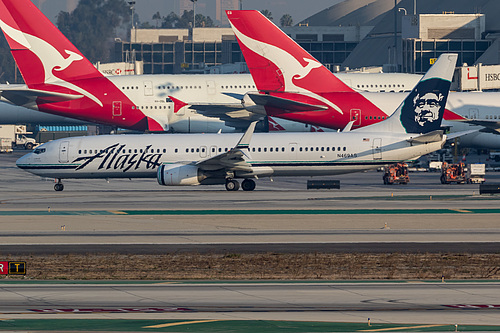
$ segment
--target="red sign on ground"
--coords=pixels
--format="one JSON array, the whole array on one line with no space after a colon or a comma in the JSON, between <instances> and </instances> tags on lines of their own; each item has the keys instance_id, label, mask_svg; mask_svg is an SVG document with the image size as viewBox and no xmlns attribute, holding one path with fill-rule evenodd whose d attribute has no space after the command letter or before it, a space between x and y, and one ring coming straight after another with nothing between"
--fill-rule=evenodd
<instances>
[{"instance_id":1,"label":"red sign on ground","mask_svg":"<svg viewBox=\"0 0 500 333\"><path fill-rule=\"evenodd\" d=\"M0 275L7 275L8 273L8 262L6 261L0 261Z\"/></svg>"}]
</instances>

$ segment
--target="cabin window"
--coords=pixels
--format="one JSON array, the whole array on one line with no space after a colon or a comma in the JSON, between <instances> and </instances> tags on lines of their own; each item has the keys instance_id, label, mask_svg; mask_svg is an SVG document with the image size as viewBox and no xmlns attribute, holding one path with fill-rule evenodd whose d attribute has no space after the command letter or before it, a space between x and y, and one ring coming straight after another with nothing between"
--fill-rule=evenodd
<instances>
[{"instance_id":1,"label":"cabin window","mask_svg":"<svg viewBox=\"0 0 500 333\"><path fill-rule=\"evenodd\" d=\"M225 151L226 152L229 150L226 146Z\"/></svg>"},{"instance_id":2,"label":"cabin window","mask_svg":"<svg viewBox=\"0 0 500 333\"><path fill-rule=\"evenodd\" d=\"M285 152L285 148L283 146L282 148L282 152Z\"/></svg>"},{"instance_id":3,"label":"cabin window","mask_svg":"<svg viewBox=\"0 0 500 333\"><path fill-rule=\"evenodd\" d=\"M330 150L329 147L326 147L326 151L329 151Z\"/></svg>"},{"instance_id":4,"label":"cabin window","mask_svg":"<svg viewBox=\"0 0 500 333\"><path fill-rule=\"evenodd\" d=\"M346 151L346 147L343 147L343 151Z\"/></svg>"},{"instance_id":5,"label":"cabin window","mask_svg":"<svg viewBox=\"0 0 500 333\"><path fill-rule=\"evenodd\" d=\"M302 146L301 148L300 146L299 151L302 152L303 150Z\"/></svg>"},{"instance_id":6,"label":"cabin window","mask_svg":"<svg viewBox=\"0 0 500 333\"><path fill-rule=\"evenodd\" d=\"M178 148L175 148L174 152L177 153L178 153Z\"/></svg>"},{"instance_id":7,"label":"cabin window","mask_svg":"<svg viewBox=\"0 0 500 333\"><path fill-rule=\"evenodd\" d=\"M255 147L253 147L252 150L252 152L255 152Z\"/></svg>"},{"instance_id":8,"label":"cabin window","mask_svg":"<svg viewBox=\"0 0 500 333\"><path fill-rule=\"evenodd\" d=\"M322 153L325 149L324 147L321 147L321 148Z\"/></svg>"},{"instance_id":9,"label":"cabin window","mask_svg":"<svg viewBox=\"0 0 500 333\"><path fill-rule=\"evenodd\" d=\"M199 153L200 151L199 147L198 149L197 147L196 152Z\"/></svg>"},{"instance_id":10,"label":"cabin window","mask_svg":"<svg viewBox=\"0 0 500 333\"><path fill-rule=\"evenodd\" d=\"M295 150L295 148L293 147L291 147L291 151L294 152Z\"/></svg>"},{"instance_id":11,"label":"cabin window","mask_svg":"<svg viewBox=\"0 0 500 333\"><path fill-rule=\"evenodd\" d=\"M264 147L263 150L265 152L267 152L267 147Z\"/></svg>"},{"instance_id":12,"label":"cabin window","mask_svg":"<svg viewBox=\"0 0 500 333\"><path fill-rule=\"evenodd\" d=\"M305 147L305 151L307 152L308 151L308 147Z\"/></svg>"},{"instance_id":13,"label":"cabin window","mask_svg":"<svg viewBox=\"0 0 500 333\"><path fill-rule=\"evenodd\" d=\"M261 148L259 146L258 151L259 152L261 152Z\"/></svg>"}]
</instances>

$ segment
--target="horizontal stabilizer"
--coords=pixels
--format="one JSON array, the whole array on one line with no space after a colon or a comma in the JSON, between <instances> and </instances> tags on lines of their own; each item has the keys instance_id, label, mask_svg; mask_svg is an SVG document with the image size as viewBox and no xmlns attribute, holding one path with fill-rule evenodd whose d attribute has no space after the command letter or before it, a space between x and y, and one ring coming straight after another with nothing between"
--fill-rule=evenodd
<instances>
[{"instance_id":1,"label":"horizontal stabilizer","mask_svg":"<svg viewBox=\"0 0 500 333\"><path fill-rule=\"evenodd\" d=\"M447 134L447 141L470 134L479 132L481 130L475 129L474 130L470 130L458 132L454 132L454 133Z\"/></svg>"},{"instance_id":2,"label":"horizontal stabilizer","mask_svg":"<svg viewBox=\"0 0 500 333\"><path fill-rule=\"evenodd\" d=\"M495 132L500 133L500 121L496 120L492 120L482 119L483 120L475 119L466 119L464 120L459 120L457 121L463 122L474 125L482 126L490 130Z\"/></svg>"},{"instance_id":3,"label":"horizontal stabilizer","mask_svg":"<svg viewBox=\"0 0 500 333\"><path fill-rule=\"evenodd\" d=\"M36 101L38 104L49 103L54 103L75 100L83 97L83 95L66 94L62 93L44 91L40 90L32 89L24 88L26 89L3 89L0 91L0 95L12 103L16 105L23 106L28 105Z\"/></svg>"},{"instance_id":4,"label":"horizontal stabilizer","mask_svg":"<svg viewBox=\"0 0 500 333\"><path fill-rule=\"evenodd\" d=\"M444 135L442 130L436 130L407 140L411 144L425 144L433 142L437 142L442 141Z\"/></svg>"},{"instance_id":5,"label":"horizontal stabilizer","mask_svg":"<svg viewBox=\"0 0 500 333\"><path fill-rule=\"evenodd\" d=\"M287 99L269 95L253 93L249 93L248 96L256 105L267 107L271 107L280 109L291 112L317 111L323 111L329 108L326 106L309 104Z\"/></svg>"}]
</instances>

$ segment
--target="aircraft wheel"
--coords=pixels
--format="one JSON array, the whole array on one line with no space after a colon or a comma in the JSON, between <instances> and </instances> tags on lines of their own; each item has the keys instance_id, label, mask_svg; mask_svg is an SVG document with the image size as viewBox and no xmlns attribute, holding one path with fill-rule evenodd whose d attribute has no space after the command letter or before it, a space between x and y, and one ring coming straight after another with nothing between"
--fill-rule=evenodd
<instances>
[{"instance_id":1,"label":"aircraft wheel","mask_svg":"<svg viewBox=\"0 0 500 333\"><path fill-rule=\"evenodd\" d=\"M26 142L25 149L28 150L32 150L33 148L33 143L29 142L27 144Z\"/></svg>"},{"instance_id":2,"label":"aircraft wheel","mask_svg":"<svg viewBox=\"0 0 500 333\"><path fill-rule=\"evenodd\" d=\"M244 191L253 191L255 189L256 185L254 180L250 179L246 179L242 182L241 186Z\"/></svg>"},{"instance_id":3,"label":"aircraft wheel","mask_svg":"<svg viewBox=\"0 0 500 333\"><path fill-rule=\"evenodd\" d=\"M54 190L57 191L63 191L64 187L65 186L61 183L58 183L54 185Z\"/></svg>"},{"instance_id":4,"label":"aircraft wheel","mask_svg":"<svg viewBox=\"0 0 500 333\"><path fill-rule=\"evenodd\" d=\"M227 191L236 191L238 190L240 186L238 181L233 179L228 179L226 182L225 186Z\"/></svg>"}]
</instances>

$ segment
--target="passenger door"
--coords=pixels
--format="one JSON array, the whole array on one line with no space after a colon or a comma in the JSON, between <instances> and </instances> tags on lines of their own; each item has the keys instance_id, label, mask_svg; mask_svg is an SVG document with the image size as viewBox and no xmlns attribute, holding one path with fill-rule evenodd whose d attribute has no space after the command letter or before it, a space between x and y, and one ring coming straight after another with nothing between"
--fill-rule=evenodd
<instances>
[{"instance_id":1,"label":"passenger door","mask_svg":"<svg viewBox=\"0 0 500 333\"><path fill-rule=\"evenodd\" d=\"M380 138L375 138L374 140L373 138L372 149L373 160L378 160L382 159L382 139Z\"/></svg>"},{"instance_id":2,"label":"passenger door","mask_svg":"<svg viewBox=\"0 0 500 333\"><path fill-rule=\"evenodd\" d=\"M68 155L69 145L69 141L64 141L60 143L59 158L59 162L62 163L67 163L69 162Z\"/></svg>"}]
</instances>

